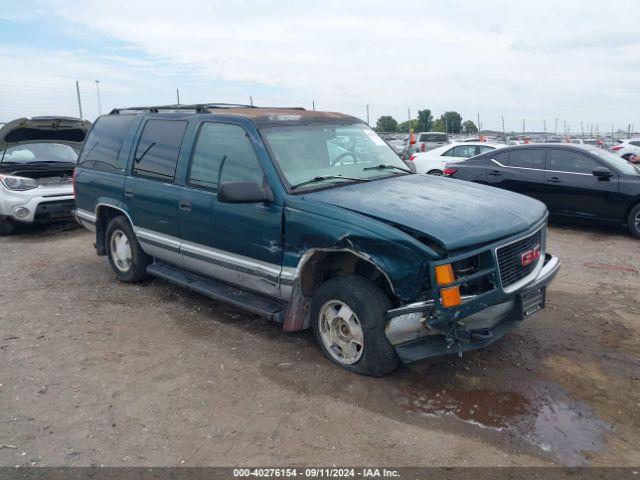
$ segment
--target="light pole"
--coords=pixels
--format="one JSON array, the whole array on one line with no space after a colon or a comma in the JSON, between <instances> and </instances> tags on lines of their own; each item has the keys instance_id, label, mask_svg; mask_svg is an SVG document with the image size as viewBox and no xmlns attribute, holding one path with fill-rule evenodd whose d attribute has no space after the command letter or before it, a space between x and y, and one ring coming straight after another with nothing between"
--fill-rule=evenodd
<instances>
[{"instance_id":1,"label":"light pole","mask_svg":"<svg viewBox=\"0 0 640 480\"><path fill-rule=\"evenodd\" d=\"M101 115L102 111L101 103L100 86L100 82L99 80L95 80L96 85L98 108L98 114Z\"/></svg>"}]
</instances>

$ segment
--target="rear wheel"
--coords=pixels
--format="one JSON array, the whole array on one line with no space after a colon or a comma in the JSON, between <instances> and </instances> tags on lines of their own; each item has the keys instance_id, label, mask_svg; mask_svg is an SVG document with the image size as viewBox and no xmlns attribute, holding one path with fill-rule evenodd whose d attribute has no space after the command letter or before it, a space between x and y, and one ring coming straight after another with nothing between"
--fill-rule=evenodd
<instances>
[{"instance_id":1,"label":"rear wheel","mask_svg":"<svg viewBox=\"0 0 640 480\"><path fill-rule=\"evenodd\" d=\"M640 203L632 208L629 214L627 223L630 231L633 236L640 238Z\"/></svg>"},{"instance_id":2,"label":"rear wheel","mask_svg":"<svg viewBox=\"0 0 640 480\"><path fill-rule=\"evenodd\" d=\"M394 349L389 343L385 334L385 314L390 307L389 299L379 287L365 278L353 275L346 275L330 279L319 288L312 298L311 309L312 326L317 341L325 356L338 365L355 373L374 376L381 376L396 370L399 361Z\"/></svg>"},{"instance_id":3,"label":"rear wheel","mask_svg":"<svg viewBox=\"0 0 640 480\"><path fill-rule=\"evenodd\" d=\"M126 282L136 282L142 280L147 277L146 269L150 261L149 257L145 254L136 238L132 228L126 217L118 216L111 220L107 227L106 234L106 244L107 256L111 265L119 280Z\"/></svg>"},{"instance_id":4,"label":"rear wheel","mask_svg":"<svg viewBox=\"0 0 640 480\"><path fill-rule=\"evenodd\" d=\"M14 223L11 219L4 217L0 217L0 236L6 236L10 235L14 233L16 228L15 221Z\"/></svg>"},{"instance_id":5,"label":"rear wheel","mask_svg":"<svg viewBox=\"0 0 640 480\"><path fill-rule=\"evenodd\" d=\"M439 176L443 176L443 171L438 169L434 169L429 171L426 173L429 175Z\"/></svg>"}]
</instances>

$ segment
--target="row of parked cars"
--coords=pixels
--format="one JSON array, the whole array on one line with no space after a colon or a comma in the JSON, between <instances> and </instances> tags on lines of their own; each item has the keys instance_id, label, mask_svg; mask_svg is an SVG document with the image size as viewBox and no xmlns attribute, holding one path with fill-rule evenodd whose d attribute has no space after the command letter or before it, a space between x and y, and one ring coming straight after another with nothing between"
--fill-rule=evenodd
<instances>
[{"instance_id":1,"label":"row of parked cars","mask_svg":"<svg viewBox=\"0 0 640 480\"><path fill-rule=\"evenodd\" d=\"M559 218L576 219L626 225L634 236L640 237L640 162L637 163L632 148L637 148L640 156L640 140L630 140L613 148L611 152L592 144L547 143L514 145L494 144L483 142L465 142L447 145L425 152L414 153L409 159L418 172L434 175L444 175L454 178L506 189L535 198L545 203L551 214Z\"/></svg>"}]
</instances>

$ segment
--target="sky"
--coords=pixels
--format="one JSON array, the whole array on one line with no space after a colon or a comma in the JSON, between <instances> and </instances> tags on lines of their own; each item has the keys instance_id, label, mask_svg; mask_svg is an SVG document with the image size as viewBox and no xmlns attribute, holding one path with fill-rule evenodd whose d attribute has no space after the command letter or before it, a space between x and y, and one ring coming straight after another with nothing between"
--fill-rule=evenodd
<instances>
[{"instance_id":1,"label":"sky","mask_svg":"<svg viewBox=\"0 0 640 480\"><path fill-rule=\"evenodd\" d=\"M116 107L176 103L176 89L180 89L180 103L218 102L249 103L249 96L259 106L298 106L349 113L366 120L368 104L372 126L380 115L391 115L402 122L422 108L429 108L436 117L448 110L456 110L466 119L479 120L485 129L502 129L501 116L507 130L522 131L523 119L527 130L554 130L557 118L559 131L566 125L575 132L597 125L602 132L633 125L640 130L640 0L553 0L414 1L340 0L231 0L125 0L95 1L87 0L0 0L0 122L34 115L78 115L75 81L79 82L84 117L93 120L99 113L96 79L100 87L102 114Z\"/></svg>"}]
</instances>

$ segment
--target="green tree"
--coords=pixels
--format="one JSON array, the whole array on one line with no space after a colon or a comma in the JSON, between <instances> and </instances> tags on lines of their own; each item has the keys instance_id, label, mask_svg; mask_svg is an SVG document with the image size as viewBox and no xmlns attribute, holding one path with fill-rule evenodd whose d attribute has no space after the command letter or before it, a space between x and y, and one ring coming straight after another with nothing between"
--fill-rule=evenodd
<instances>
[{"instance_id":1,"label":"green tree","mask_svg":"<svg viewBox=\"0 0 640 480\"><path fill-rule=\"evenodd\" d=\"M446 131L448 133L461 133L462 129L462 118L460 114L454 111L447 111L440 117L445 125Z\"/></svg>"},{"instance_id":2,"label":"green tree","mask_svg":"<svg viewBox=\"0 0 640 480\"><path fill-rule=\"evenodd\" d=\"M417 131L431 131L432 128L433 118L429 109L426 109L418 111L418 122Z\"/></svg>"},{"instance_id":3,"label":"green tree","mask_svg":"<svg viewBox=\"0 0 640 480\"><path fill-rule=\"evenodd\" d=\"M418 119L411 119L413 120L403 122L398 125L398 132L407 133L409 132L409 128L413 128L414 132L418 132Z\"/></svg>"},{"instance_id":4,"label":"green tree","mask_svg":"<svg viewBox=\"0 0 640 480\"><path fill-rule=\"evenodd\" d=\"M474 122L470 120L466 120L462 125L463 131L466 134L470 134L477 133L478 129Z\"/></svg>"},{"instance_id":5,"label":"green tree","mask_svg":"<svg viewBox=\"0 0 640 480\"><path fill-rule=\"evenodd\" d=\"M432 126L432 130L436 132L445 132L445 124L441 117L439 118L434 121Z\"/></svg>"},{"instance_id":6,"label":"green tree","mask_svg":"<svg viewBox=\"0 0 640 480\"><path fill-rule=\"evenodd\" d=\"M391 116L386 115L381 117L377 120L376 127L377 132L398 132L398 122Z\"/></svg>"}]
</instances>

